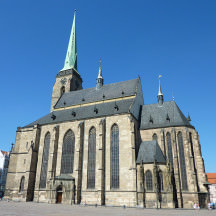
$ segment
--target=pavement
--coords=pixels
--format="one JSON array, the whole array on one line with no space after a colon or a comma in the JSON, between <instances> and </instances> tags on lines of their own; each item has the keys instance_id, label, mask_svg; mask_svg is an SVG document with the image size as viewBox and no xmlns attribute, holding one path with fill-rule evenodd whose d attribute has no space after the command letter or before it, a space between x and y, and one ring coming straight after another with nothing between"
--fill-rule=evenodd
<instances>
[{"instance_id":1,"label":"pavement","mask_svg":"<svg viewBox=\"0 0 216 216\"><path fill-rule=\"evenodd\" d=\"M99 207L91 206L70 205L54 204L40 203L30 202L26 202L0 201L0 215L3 216L62 216L86 216L84 215L91 216L144 216L161 215L168 216L166 215L177 216L201 216L216 215L216 210L209 210L205 209L197 210L173 209L153 209L133 208L111 207L105 207L97 206Z\"/></svg>"}]
</instances>

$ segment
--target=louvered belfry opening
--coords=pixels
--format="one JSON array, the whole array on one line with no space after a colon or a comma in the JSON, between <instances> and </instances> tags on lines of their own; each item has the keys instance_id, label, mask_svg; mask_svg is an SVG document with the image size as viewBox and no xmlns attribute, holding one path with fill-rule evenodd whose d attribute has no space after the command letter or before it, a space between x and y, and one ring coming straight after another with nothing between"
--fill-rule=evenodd
<instances>
[{"instance_id":1,"label":"louvered belfry opening","mask_svg":"<svg viewBox=\"0 0 216 216\"><path fill-rule=\"evenodd\" d=\"M113 189L119 188L119 129L117 125L115 124L114 124L111 129L111 188L115 188Z\"/></svg>"},{"instance_id":2,"label":"louvered belfry opening","mask_svg":"<svg viewBox=\"0 0 216 216\"><path fill-rule=\"evenodd\" d=\"M72 130L68 130L70 131L67 131L64 137L63 142L62 156L61 165L61 174L72 174L73 172L74 156L75 140L75 136Z\"/></svg>"},{"instance_id":3,"label":"louvered belfry opening","mask_svg":"<svg viewBox=\"0 0 216 216\"><path fill-rule=\"evenodd\" d=\"M48 163L49 155L50 139L50 133L48 132L45 136L44 143L44 147L42 161L41 173L40 180L40 186L38 187L42 188L46 188L47 173Z\"/></svg>"},{"instance_id":4,"label":"louvered belfry opening","mask_svg":"<svg viewBox=\"0 0 216 216\"><path fill-rule=\"evenodd\" d=\"M88 152L88 166L87 183L87 188L92 189L96 188L95 187L95 174L96 156L96 129L93 127L92 127L89 132Z\"/></svg>"},{"instance_id":5,"label":"louvered belfry opening","mask_svg":"<svg viewBox=\"0 0 216 216\"><path fill-rule=\"evenodd\" d=\"M178 134L178 142L179 152L180 162L181 174L182 190L188 191L186 190L188 190L187 177L186 169L185 158L184 152L183 139L182 134L180 131Z\"/></svg>"}]
</instances>

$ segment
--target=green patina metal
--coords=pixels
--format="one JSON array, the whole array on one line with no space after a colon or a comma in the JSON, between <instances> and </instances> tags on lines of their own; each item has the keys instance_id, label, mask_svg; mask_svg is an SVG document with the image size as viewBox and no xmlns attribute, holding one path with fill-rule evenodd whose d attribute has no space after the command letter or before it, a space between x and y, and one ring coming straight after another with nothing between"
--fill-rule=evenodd
<instances>
[{"instance_id":1,"label":"green patina metal","mask_svg":"<svg viewBox=\"0 0 216 216\"><path fill-rule=\"evenodd\" d=\"M78 74L77 67L77 52L76 35L76 10L74 13L74 17L72 26L71 33L70 37L67 51L65 61L64 67L61 71L70 69L74 69Z\"/></svg>"}]
</instances>

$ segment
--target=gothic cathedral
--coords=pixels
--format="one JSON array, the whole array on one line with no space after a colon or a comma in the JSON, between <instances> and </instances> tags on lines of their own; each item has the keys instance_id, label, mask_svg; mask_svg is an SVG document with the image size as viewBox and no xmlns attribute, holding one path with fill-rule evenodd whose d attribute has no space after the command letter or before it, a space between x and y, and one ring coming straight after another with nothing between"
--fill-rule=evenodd
<instances>
[{"instance_id":1,"label":"gothic cathedral","mask_svg":"<svg viewBox=\"0 0 216 216\"><path fill-rule=\"evenodd\" d=\"M154 104L144 105L141 83L140 78L121 82L104 85L102 70L100 64L96 86L88 89L82 89L82 79L77 68L77 55L75 15L73 22L64 68L57 75L53 89L50 113L26 126L17 128L15 145L11 153L6 188L5 197L12 200L72 204L84 204L116 206L137 206L149 208L192 208L194 202L199 203L201 207L206 207L208 196L204 163L202 156L198 133L190 122L190 116L186 118L177 105L174 100L166 102L164 100L159 77L159 84L158 101Z\"/></svg>"}]
</instances>

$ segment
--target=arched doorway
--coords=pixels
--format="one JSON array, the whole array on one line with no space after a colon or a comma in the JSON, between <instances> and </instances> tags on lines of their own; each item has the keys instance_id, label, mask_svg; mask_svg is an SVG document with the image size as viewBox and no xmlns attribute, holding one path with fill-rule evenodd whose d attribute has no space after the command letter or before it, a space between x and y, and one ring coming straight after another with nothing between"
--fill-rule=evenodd
<instances>
[{"instance_id":1,"label":"arched doorway","mask_svg":"<svg viewBox=\"0 0 216 216\"><path fill-rule=\"evenodd\" d=\"M62 198L63 190L61 185L57 187L56 192L56 203L60 204L61 202L62 204Z\"/></svg>"}]
</instances>

